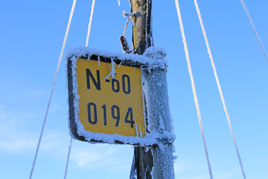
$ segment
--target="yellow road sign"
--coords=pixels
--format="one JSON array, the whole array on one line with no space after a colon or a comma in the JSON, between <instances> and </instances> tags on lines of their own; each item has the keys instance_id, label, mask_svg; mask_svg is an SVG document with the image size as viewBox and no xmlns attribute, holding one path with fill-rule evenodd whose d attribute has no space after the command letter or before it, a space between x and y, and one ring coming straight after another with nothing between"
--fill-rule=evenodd
<instances>
[{"instance_id":1,"label":"yellow road sign","mask_svg":"<svg viewBox=\"0 0 268 179\"><path fill-rule=\"evenodd\" d=\"M121 143L125 143L122 139L125 137L145 137L144 107L143 106L142 84L141 69L136 67L117 64L112 60L109 63L109 60L102 61L95 59L78 58L76 61L68 61L68 78L70 110L70 117L75 119L70 119L71 130L74 136L79 139L84 140L99 141L98 135L102 135L106 136L113 135L115 140Z\"/></svg>"}]
</instances>

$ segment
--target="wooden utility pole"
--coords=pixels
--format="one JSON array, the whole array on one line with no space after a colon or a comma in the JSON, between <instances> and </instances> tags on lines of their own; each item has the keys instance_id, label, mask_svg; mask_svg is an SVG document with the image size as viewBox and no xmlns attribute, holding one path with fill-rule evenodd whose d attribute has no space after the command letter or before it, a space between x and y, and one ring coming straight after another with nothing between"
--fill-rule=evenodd
<instances>
[{"instance_id":1,"label":"wooden utility pole","mask_svg":"<svg viewBox=\"0 0 268 179\"><path fill-rule=\"evenodd\" d=\"M146 122L150 126L148 130L152 132L163 133L164 132L172 134L171 128L171 124L169 111L169 107L167 87L167 83L166 70L160 69L154 69L150 72L143 72L143 77L146 81L145 88L148 93L146 97L148 104L146 104L146 108L145 112L146 116ZM135 167L137 174L137 179L175 179L174 172L173 159L172 142L170 143L163 138L156 147L148 147L147 149L144 147L135 147L134 158ZM151 18L152 0L131 0L131 12L133 16L133 21L134 21L132 29L133 32L132 37L133 48L135 53L142 55L144 54L145 50L153 45L151 26ZM151 113L147 113L148 110Z\"/></svg>"},{"instance_id":2,"label":"wooden utility pole","mask_svg":"<svg viewBox=\"0 0 268 179\"><path fill-rule=\"evenodd\" d=\"M152 40L151 21L152 0L132 0L131 3L131 12L135 14L133 17L134 22L132 31L133 33L132 40L133 46L135 50L135 53L142 55L145 51L147 48L151 47L153 43Z\"/></svg>"},{"instance_id":3,"label":"wooden utility pole","mask_svg":"<svg viewBox=\"0 0 268 179\"><path fill-rule=\"evenodd\" d=\"M132 42L135 53L142 55L148 47L149 48L153 44L152 40L151 23L151 18L152 0L132 0L131 3L131 13L134 13L133 19L134 23L132 29ZM134 161L138 179L150 179L152 178L151 174L153 165L153 158L151 149L147 150L143 147L135 147L134 152L135 157ZM148 123L148 118L147 121Z\"/></svg>"}]
</instances>

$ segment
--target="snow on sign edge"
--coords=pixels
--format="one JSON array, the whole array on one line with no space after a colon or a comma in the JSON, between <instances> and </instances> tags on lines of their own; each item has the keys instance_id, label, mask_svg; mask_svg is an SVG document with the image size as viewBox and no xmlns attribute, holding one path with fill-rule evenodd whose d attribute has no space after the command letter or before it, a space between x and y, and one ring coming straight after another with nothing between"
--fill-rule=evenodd
<instances>
[{"instance_id":1,"label":"snow on sign edge","mask_svg":"<svg viewBox=\"0 0 268 179\"><path fill-rule=\"evenodd\" d=\"M165 60L157 58L149 58L144 56L131 54L126 54L109 52L95 49L91 49L84 47L79 48L75 48L71 49L67 55L66 59L71 61L71 69L73 70L67 72L67 74L72 76L72 83L71 85L68 78L68 86L72 85L72 90L69 94L69 96L71 92L73 96L72 98L73 106L69 104L69 108L73 108L74 112L73 115L69 114L69 118L74 117L76 132L81 138L75 136L72 132L71 125L74 125L71 123L71 119L69 120L70 124L69 127L71 136L76 139L81 140L85 140L88 142L102 142L112 144L119 143L146 146L157 144L159 140L163 139L167 139L172 140L175 135L167 132L161 133L146 133L145 137L133 136L126 136L115 134L111 134L95 133L85 130L83 125L79 119L79 101L80 97L78 93L78 89L76 71L76 61L81 57L86 57L90 58L93 55L105 57L109 57L113 59L118 59L122 61L130 61L134 63L138 63L142 66L144 65L148 71L155 68L166 69L168 64Z\"/></svg>"},{"instance_id":2,"label":"snow on sign edge","mask_svg":"<svg viewBox=\"0 0 268 179\"><path fill-rule=\"evenodd\" d=\"M77 58L82 57L88 56L89 57L92 55L107 57L116 58L122 61L131 61L134 63L138 63L147 67L148 70L156 68L165 69L166 69L168 65L167 61L162 59L161 60L159 56L150 56L150 58L141 55L135 54L133 54L110 52L103 50L95 49L84 47L79 47L75 48L72 48L67 54L67 60L73 57ZM150 54L155 53L160 53L160 57L162 54L166 55L166 53L163 49L154 47L155 48L149 48L148 51Z\"/></svg>"}]
</instances>

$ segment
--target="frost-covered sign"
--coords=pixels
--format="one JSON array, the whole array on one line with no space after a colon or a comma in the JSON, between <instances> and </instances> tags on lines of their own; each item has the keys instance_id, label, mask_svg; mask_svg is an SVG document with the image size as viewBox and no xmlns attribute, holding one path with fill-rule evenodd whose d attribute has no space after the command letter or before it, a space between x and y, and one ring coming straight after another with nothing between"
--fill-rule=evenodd
<instances>
[{"instance_id":1,"label":"frost-covered sign","mask_svg":"<svg viewBox=\"0 0 268 179\"><path fill-rule=\"evenodd\" d=\"M142 88L143 79L142 78L142 70L150 68L165 66L165 63L160 63L156 60L152 61L151 59L139 55L123 54L118 54L84 48L78 48L71 51L67 58L68 85L69 97L69 119L71 134L77 139L92 142L121 143L140 145L154 145L158 136L150 133L146 133L145 119L144 94Z\"/></svg>"},{"instance_id":2,"label":"frost-covered sign","mask_svg":"<svg viewBox=\"0 0 268 179\"><path fill-rule=\"evenodd\" d=\"M92 50L85 52L80 50L73 52L68 56L68 84L69 94L70 128L73 136L78 139L81 140L112 143L120 143L139 144L140 139L145 138L146 134L145 132L144 111L142 88L141 64L133 59L130 58L124 59L114 55Z\"/></svg>"}]
</instances>

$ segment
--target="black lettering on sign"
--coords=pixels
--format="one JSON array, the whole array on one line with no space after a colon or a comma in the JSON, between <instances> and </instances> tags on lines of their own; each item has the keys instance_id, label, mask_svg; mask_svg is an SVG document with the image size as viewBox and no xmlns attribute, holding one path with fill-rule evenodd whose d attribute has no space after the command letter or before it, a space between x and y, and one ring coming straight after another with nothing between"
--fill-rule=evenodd
<instances>
[{"instance_id":1,"label":"black lettering on sign","mask_svg":"<svg viewBox=\"0 0 268 179\"><path fill-rule=\"evenodd\" d=\"M93 124L93 125L97 123L97 109L96 104L91 102L90 104L89 102L87 106L88 110L88 119L89 123ZM94 120L92 118L92 112L93 112L93 116ZM92 110L93 107L93 111Z\"/></svg>"},{"instance_id":2,"label":"black lettering on sign","mask_svg":"<svg viewBox=\"0 0 268 179\"><path fill-rule=\"evenodd\" d=\"M120 109L117 105L113 105L111 108L112 113L112 117L116 120L116 124L115 127L118 127L120 119Z\"/></svg>"},{"instance_id":3,"label":"black lettering on sign","mask_svg":"<svg viewBox=\"0 0 268 179\"><path fill-rule=\"evenodd\" d=\"M112 105L110 109L112 111L107 113L107 108L109 111L109 109L106 104L104 104L101 106L103 113L103 125L105 126L109 126L108 124L108 120L112 119L116 120L115 123L115 127L119 127L121 116L122 118L121 114L123 113L123 114L125 117L124 123L130 124L130 127L133 128L135 124L134 120L133 120L134 118L133 113L134 115L133 109L132 107L128 107L127 111L121 113L120 111L120 107L116 105ZM98 121L98 109L101 109L93 102L89 102L87 105L88 118L88 122L93 125L97 124L101 119Z\"/></svg>"},{"instance_id":4,"label":"black lettering on sign","mask_svg":"<svg viewBox=\"0 0 268 179\"><path fill-rule=\"evenodd\" d=\"M112 90L117 93L118 92L120 91L119 81L116 79L112 79Z\"/></svg>"},{"instance_id":5,"label":"black lettering on sign","mask_svg":"<svg viewBox=\"0 0 268 179\"><path fill-rule=\"evenodd\" d=\"M87 84L87 89L90 89L91 88L90 83L90 81L94 81L93 82L97 90L101 90L100 76L100 72L101 71L97 70L96 69L97 81L96 80L92 73L91 73L90 69L87 68L86 70Z\"/></svg>"},{"instance_id":6,"label":"black lettering on sign","mask_svg":"<svg viewBox=\"0 0 268 179\"><path fill-rule=\"evenodd\" d=\"M105 104L101 107L103 108L104 122L105 127L107 124L107 120L106 109L106 105Z\"/></svg>"},{"instance_id":7,"label":"black lettering on sign","mask_svg":"<svg viewBox=\"0 0 268 179\"><path fill-rule=\"evenodd\" d=\"M131 124L131 128L133 128L134 123L133 118L133 114L132 109L133 108L129 107L125 118L125 123L130 123Z\"/></svg>"},{"instance_id":8,"label":"black lettering on sign","mask_svg":"<svg viewBox=\"0 0 268 179\"><path fill-rule=\"evenodd\" d=\"M122 77L123 87L123 92L126 94L130 94L131 90L130 85L130 79L128 75L124 74Z\"/></svg>"}]
</instances>

